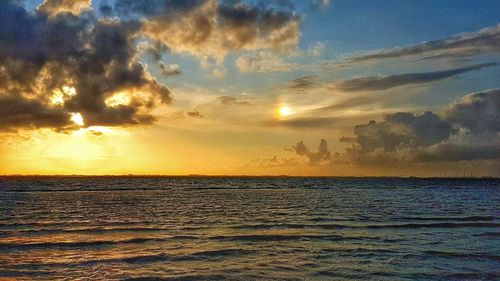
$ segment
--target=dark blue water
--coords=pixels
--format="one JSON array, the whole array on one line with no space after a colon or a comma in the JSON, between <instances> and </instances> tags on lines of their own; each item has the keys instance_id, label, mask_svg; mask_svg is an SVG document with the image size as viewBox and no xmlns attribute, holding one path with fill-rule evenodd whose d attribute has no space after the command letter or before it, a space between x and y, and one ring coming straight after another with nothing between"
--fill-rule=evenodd
<instances>
[{"instance_id":1,"label":"dark blue water","mask_svg":"<svg viewBox=\"0 0 500 281\"><path fill-rule=\"evenodd\" d=\"M35 280L500 280L500 180L494 180L268 178L197 178L0 178L0 278Z\"/></svg>"}]
</instances>

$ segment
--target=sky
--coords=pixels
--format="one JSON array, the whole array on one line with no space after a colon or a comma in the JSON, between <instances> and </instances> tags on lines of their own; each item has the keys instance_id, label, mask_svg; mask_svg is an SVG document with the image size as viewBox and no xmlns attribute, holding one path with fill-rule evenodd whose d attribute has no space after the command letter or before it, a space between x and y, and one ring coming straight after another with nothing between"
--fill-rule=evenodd
<instances>
[{"instance_id":1,"label":"sky","mask_svg":"<svg viewBox=\"0 0 500 281\"><path fill-rule=\"evenodd\" d=\"M6 0L0 2L0 174L118 175L129 174L152 175L286 175L309 176L500 176L500 2L483 0L379 0L273 0L233 0Z\"/></svg>"}]
</instances>

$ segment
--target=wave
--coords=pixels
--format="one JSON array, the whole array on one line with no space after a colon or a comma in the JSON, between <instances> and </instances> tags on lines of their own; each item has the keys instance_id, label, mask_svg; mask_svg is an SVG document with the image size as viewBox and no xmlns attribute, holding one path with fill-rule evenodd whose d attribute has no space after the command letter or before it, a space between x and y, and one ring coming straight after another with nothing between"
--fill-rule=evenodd
<instances>
[{"instance_id":1,"label":"wave","mask_svg":"<svg viewBox=\"0 0 500 281\"><path fill-rule=\"evenodd\" d=\"M491 254L481 253L467 253L455 252L443 251L429 250L427 251L423 251L423 253L430 255L445 257L456 258L460 258L481 259L488 259L498 261L500 261L500 256Z\"/></svg>"},{"instance_id":2,"label":"wave","mask_svg":"<svg viewBox=\"0 0 500 281\"><path fill-rule=\"evenodd\" d=\"M97 224L101 225L98 227L111 226L131 225L144 224L150 224L154 222L148 221L98 221L72 220L70 221L46 222L8 222L0 223L0 228L8 227L15 228L21 227L54 226L60 226L83 225L87 225L90 223Z\"/></svg>"},{"instance_id":3,"label":"wave","mask_svg":"<svg viewBox=\"0 0 500 281\"><path fill-rule=\"evenodd\" d=\"M252 254L257 252L255 250L237 249L221 249L219 250L210 250L192 253L188 255L180 256L176 256L172 259L177 260L194 260L210 258L221 257L235 256L246 255Z\"/></svg>"},{"instance_id":4,"label":"wave","mask_svg":"<svg viewBox=\"0 0 500 281\"><path fill-rule=\"evenodd\" d=\"M444 276L444 279L449 280L497 280L500 276L500 272L474 272L470 273L466 272L462 272L460 273L455 273Z\"/></svg>"},{"instance_id":5,"label":"wave","mask_svg":"<svg viewBox=\"0 0 500 281\"><path fill-rule=\"evenodd\" d=\"M332 229L369 228L451 228L474 227L500 227L500 223L484 222L459 223L451 222L444 222L442 223L413 223L391 224L356 225L334 224L265 224L243 225L238 225L230 226L230 228L239 229L251 229L256 230L278 228L298 229L307 228Z\"/></svg>"},{"instance_id":6,"label":"wave","mask_svg":"<svg viewBox=\"0 0 500 281\"><path fill-rule=\"evenodd\" d=\"M35 233L39 234L58 233L89 233L93 234L97 233L120 232L162 232L176 230L186 230L183 228L175 229L171 228L153 227L93 227L88 228L48 228L26 229L20 229L0 230L0 235L5 234L7 235L11 233ZM197 229L205 229L203 228L194 228Z\"/></svg>"},{"instance_id":7,"label":"wave","mask_svg":"<svg viewBox=\"0 0 500 281\"><path fill-rule=\"evenodd\" d=\"M500 237L500 232L483 232L485 233L475 234L473 235L475 236L486 237L490 237L495 238Z\"/></svg>"},{"instance_id":8,"label":"wave","mask_svg":"<svg viewBox=\"0 0 500 281\"><path fill-rule=\"evenodd\" d=\"M283 241L304 240L312 240L316 239L320 240L337 241L343 240L350 239L340 235L288 235L266 234L258 234L254 235L225 235L215 236L209 237L209 239L218 240L241 241L259 242L260 241Z\"/></svg>"},{"instance_id":9,"label":"wave","mask_svg":"<svg viewBox=\"0 0 500 281\"><path fill-rule=\"evenodd\" d=\"M220 258L228 258L256 253L254 250L238 249L220 249L218 250L211 250L195 252L183 255L171 255L164 253L145 255L139 255L115 258L93 259L76 262L49 263L37 264L35 265L52 266L69 266L73 267L80 266L92 266L98 264L123 263L132 264L146 264L160 262L190 261L192 261ZM21 268L24 266L31 269L35 264L21 264L16 267Z\"/></svg>"},{"instance_id":10,"label":"wave","mask_svg":"<svg viewBox=\"0 0 500 281\"><path fill-rule=\"evenodd\" d=\"M170 187L148 188L144 188L130 187L128 188L97 188L91 189L93 188L75 189L63 189L65 188L57 189L58 188L52 189L39 189L41 188L33 189L6 189L1 192L8 193L62 193L73 192L77 193L100 192L119 192L152 191L169 191L173 189Z\"/></svg>"},{"instance_id":11,"label":"wave","mask_svg":"<svg viewBox=\"0 0 500 281\"><path fill-rule=\"evenodd\" d=\"M469 222L492 221L496 220L496 216L468 216L466 217L404 217L399 219L406 220L429 221L465 221Z\"/></svg>"},{"instance_id":12,"label":"wave","mask_svg":"<svg viewBox=\"0 0 500 281\"><path fill-rule=\"evenodd\" d=\"M112 245L127 244L141 244L151 242L163 242L173 240L196 239L191 236L185 236L179 235L181 236L158 237L150 238L135 238L123 240L106 240L86 241L64 242L47 242L25 243L0 243L0 249L14 249L37 248L77 248Z\"/></svg>"},{"instance_id":13,"label":"wave","mask_svg":"<svg viewBox=\"0 0 500 281\"><path fill-rule=\"evenodd\" d=\"M394 250L381 248L365 248L360 247L356 248L343 248L323 249L322 251L327 252L331 252L338 253L336 252L356 253L377 253L396 254L401 252L399 252Z\"/></svg>"},{"instance_id":14,"label":"wave","mask_svg":"<svg viewBox=\"0 0 500 281\"><path fill-rule=\"evenodd\" d=\"M186 275L174 277L151 277L153 276L141 277L123 279L123 281L192 281L190 280L197 281L204 281L221 280L225 280L225 275L219 274L208 274L204 275Z\"/></svg>"},{"instance_id":15,"label":"wave","mask_svg":"<svg viewBox=\"0 0 500 281\"><path fill-rule=\"evenodd\" d=\"M407 228L411 229L418 228L453 228L476 227L483 227L487 228L492 227L500 227L500 223L477 222L475 223L454 223L451 222L447 223L415 223L397 224L375 225L368 225L363 227L370 228Z\"/></svg>"},{"instance_id":16,"label":"wave","mask_svg":"<svg viewBox=\"0 0 500 281\"><path fill-rule=\"evenodd\" d=\"M297 224L286 223L282 224L262 224L240 225L236 225L230 226L230 228L237 229L249 229L258 230L276 228L300 229L305 228L311 228L334 229L352 228L353 226L338 224Z\"/></svg>"}]
</instances>

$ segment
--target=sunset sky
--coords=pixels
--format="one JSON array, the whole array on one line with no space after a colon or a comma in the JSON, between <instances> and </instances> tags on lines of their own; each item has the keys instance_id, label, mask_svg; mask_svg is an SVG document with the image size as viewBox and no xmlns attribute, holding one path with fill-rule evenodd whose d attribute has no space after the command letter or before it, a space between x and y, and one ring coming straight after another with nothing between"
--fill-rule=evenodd
<instances>
[{"instance_id":1,"label":"sunset sky","mask_svg":"<svg viewBox=\"0 0 500 281\"><path fill-rule=\"evenodd\" d=\"M255 1L177 0L1 0L0 5L0 174L150 174L173 175L200 174L223 175L433 176L500 176L500 1L476 0L378 0L295 0Z\"/></svg>"}]
</instances>

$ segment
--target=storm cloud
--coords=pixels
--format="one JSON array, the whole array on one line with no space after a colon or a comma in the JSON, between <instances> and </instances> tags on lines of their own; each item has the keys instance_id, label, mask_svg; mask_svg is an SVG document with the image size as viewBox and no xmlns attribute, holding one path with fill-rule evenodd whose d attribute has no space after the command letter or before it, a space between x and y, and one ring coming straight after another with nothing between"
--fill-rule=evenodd
<instances>
[{"instance_id":1,"label":"storm cloud","mask_svg":"<svg viewBox=\"0 0 500 281\"><path fill-rule=\"evenodd\" d=\"M300 17L283 6L250 5L238 2L191 0L187 1L159 0L132 1L128 0L104 1L99 11L91 10L91 1L44 0L34 11L29 11L17 0L0 1L0 87L0 120L2 130L50 128L57 130L71 130L81 127L150 125L158 118L151 113L159 105L172 103L171 91L151 75L139 60L146 44L157 52L158 70L164 76L180 75L181 71L177 65L163 63L160 53L172 51L195 56L205 62L211 59L220 61L230 52L238 50L273 49L291 48L298 42ZM76 114L84 120L76 122L72 117Z\"/></svg>"},{"instance_id":2,"label":"storm cloud","mask_svg":"<svg viewBox=\"0 0 500 281\"><path fill-rule=\"evenodd\" d=\"M34 128L45 127L59 129L68 128L68 116L77 113L81 115L84 121L84 126L113 126L149 124L156 118L148 113L156 104L170 102L171 98L169 90L154 80L137 60L134 39L141 26L135 21L99 21L89 14L76 15L64 12L55 16L48 17L46 12L55 2L46 0L35 12L30 13L13 1L3 1L0 5L0 17L2 21L0 28L0 81L3 90L0 101L0 108L15 104L19 110L4 111L1 122L3 126L13 128ZM128 97L127 102L111 105L107 103L108 99L121 92ZM141 91L142 95L134 95L135 91Z\"/></svg>"},{"instance_id":3,"label":"storm cloud","mask_svg":"<svg viewBox=\"0 0 500 281\"><path fill-rule=\"evenodd\" d=\"M463 161L500 159L500 90L496 89L467 95L445 110L444 114L440 115L430 112L418 114L403 112L387 115L382 122L371 121L366 124L357 125L354 129L354 137L345 137L340 140L351 144L344 154L336 158L346 162L363 163L382 163L390 159L399 161L420 162L443 161Z\"/></svg>"},{"instance_id":4,"label":"storm cloud","mask_svg":"<svg viewBox=\"0 0 500 281\"><path fill-rule=\"evenodd\" d=\"M353 130L354 136L343 136L339 141L349 145L343 153L331 153L328 149L326 140L322 139L316 152L311 151L302 141L285 150L306 158L311 165L330 163L337 164L355 164L386 165L406 163L445 162L487 160L500 161L500 88L467 95L448 107L440 115L429 111L417 114L406 112L400 112L386 115L383 121L376 121L372 120L365 124L356 125Z\"/></svg>"}]
</instances>

